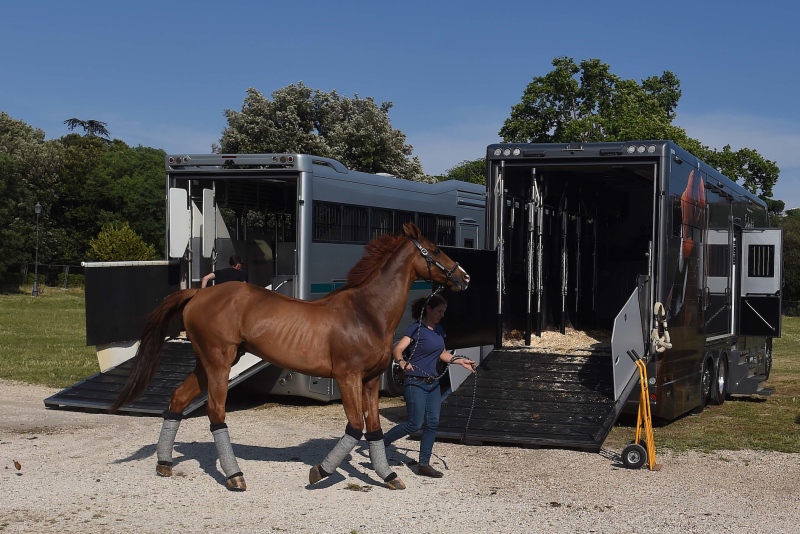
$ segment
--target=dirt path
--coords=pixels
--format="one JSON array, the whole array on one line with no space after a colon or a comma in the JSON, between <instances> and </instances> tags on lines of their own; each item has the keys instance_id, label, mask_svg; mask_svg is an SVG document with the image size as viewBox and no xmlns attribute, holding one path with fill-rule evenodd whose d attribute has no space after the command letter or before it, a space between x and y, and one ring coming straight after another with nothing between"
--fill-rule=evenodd
<instances>
[{"instance_id":1,"label":"dirt path","mask_svg":"<svg viewBox=\"0 0 800 534\"><path fill-rule=\"evenodd\" d=\"M176 476L170 479L155 477L155 445L160 427L159 418L104 415L44 408L42 401L56 390L0 381L0 532L328 532L332 533L485 532L792 532L800 521L800 455L748 451L680 454L659 451L660 472L632 471L620 466L617 451L603 450L599 455L572 451L436 443L434 465L446 474L439 480L421 478L405 463L417 457L418 442L401 440L389 453L390 461L409 488L404 491L388 491L370 470L367 447L359 446L334 476L312 487L307 486L309 467L321 460L342 434L345 419L340 406L277 406L233 410L228 418L234 448L249 486L245 493L226 491L205 417L193 417L183 422L176 444ZM384 410L384 429L389 429L403 412L402 406Z\"/></svg>"}]
</instances>

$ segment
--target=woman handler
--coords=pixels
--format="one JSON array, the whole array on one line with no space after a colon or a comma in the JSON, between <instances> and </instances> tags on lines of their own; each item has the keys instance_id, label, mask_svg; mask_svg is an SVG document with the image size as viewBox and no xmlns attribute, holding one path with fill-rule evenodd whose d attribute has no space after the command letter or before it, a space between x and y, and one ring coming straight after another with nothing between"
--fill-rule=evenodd
<instances>
[{"instance_id":1,"label":"woman handler","mask_svg":"<svg viewBox=\"0 0 800 534\"><path fill-rule=\"evenodd\" d=\"M469 359L451 354L445 350L445 332L439 323L445 314L448 302L441 296L437 294L428 297L422 297L412 303L411 311L415 322L411 324L393 349L393 357L404 372L404 382L403 393L407 409L407 421L396 426L387 432L384 439L387 445L422 428L420 444L418 475L436 478L442 477L443 473L430 466L430 460L438 426L441 407L441 394L436 366L439 360L449 364L459 364L474 373L476 363ZM404 357L404 352L409 353L408 358Z\"/></svg>"}]
</instances>

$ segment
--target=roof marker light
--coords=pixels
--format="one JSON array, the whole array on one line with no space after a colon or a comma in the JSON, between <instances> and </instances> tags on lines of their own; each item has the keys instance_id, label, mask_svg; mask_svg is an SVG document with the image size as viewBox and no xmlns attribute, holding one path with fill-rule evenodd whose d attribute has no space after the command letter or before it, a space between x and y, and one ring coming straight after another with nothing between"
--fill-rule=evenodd
<instances>
[{"instance_id":1,"label":"roof marker light","mask_svg":"<svg viewBox=\"0 0 800 534\"><path fill-rule=\"evenodd\" d=\"M636 148L635 146L631 145L627 147L627 153L632 154L635 152Z\"/></svg>"},{"instance_id":2,"label":"roof marker light","mask_svg":"<svg viewBox=\"0 0 800 534\"><path fill-rule=\"evenodd\" d=\"M496 148L494 151L494 155L496 156L500 156L502 152L500 148Z\"/></svg>"},{"instance_id":3,"label":"roof marker light","mask_svg":"<svg viewBox=\"0 0 800 534\"><path fill-rule=\"evenodd\" d=\"M511 154L511 150L508 148L507 148L503 150L503 155L505 156L509 156Z\"/></svg>"},{"instance_id":4,"label":"roof marker light","mask_svg":"<svg viewBox=\"0 0 800 534\"><path fill-rule=\"evenodd\" d=\"M518 156L522 153L521 152L520 148L514 148L513 153L514 156Z\"/></svg>"},{"instance_id":5,"label":"roof marker light","mask_svg":"<svg viewBox=\"0 0 800 534\"><path fill-rule=\"evenodd\" d=\"M641 154L645 152L645 146L643 145L639 145L637 148L637 153L639 153Z\"/></svg>"}]
</instances>

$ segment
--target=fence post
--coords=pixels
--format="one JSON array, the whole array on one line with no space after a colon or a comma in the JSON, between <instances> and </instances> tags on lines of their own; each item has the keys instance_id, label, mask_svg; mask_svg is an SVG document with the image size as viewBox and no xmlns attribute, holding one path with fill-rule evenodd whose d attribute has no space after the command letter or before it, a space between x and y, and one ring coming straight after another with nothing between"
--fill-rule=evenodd
<instances>
[{"instance_id":1,"label":"fence post","mask_svg":"<svg viewBox=\"0 0 800 534\"><path fill-rule=\"evenodd\" d=\"M69 288L68 287L69 265L65 265L64 268L64 277L63 290L67 290Z\"/></svg>"}]
</instances>

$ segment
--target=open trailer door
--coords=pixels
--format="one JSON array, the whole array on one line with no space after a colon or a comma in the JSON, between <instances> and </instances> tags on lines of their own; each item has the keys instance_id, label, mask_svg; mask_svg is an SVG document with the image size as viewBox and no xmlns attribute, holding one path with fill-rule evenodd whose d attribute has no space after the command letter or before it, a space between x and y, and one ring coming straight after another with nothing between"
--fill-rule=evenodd
<instances>
[{"instance_id":1,"label":"open trailer door","mask_svg":"<svg viewBox=\"0 0 800 534\"><path fill-rule=\"evenodd\" d=\"M782 229L761 229L747 228L742 230L742 279L740 297L739 334L743 336L762 336L772 338L781 336L782 243Z\"/></svg>"}]
</instances>

